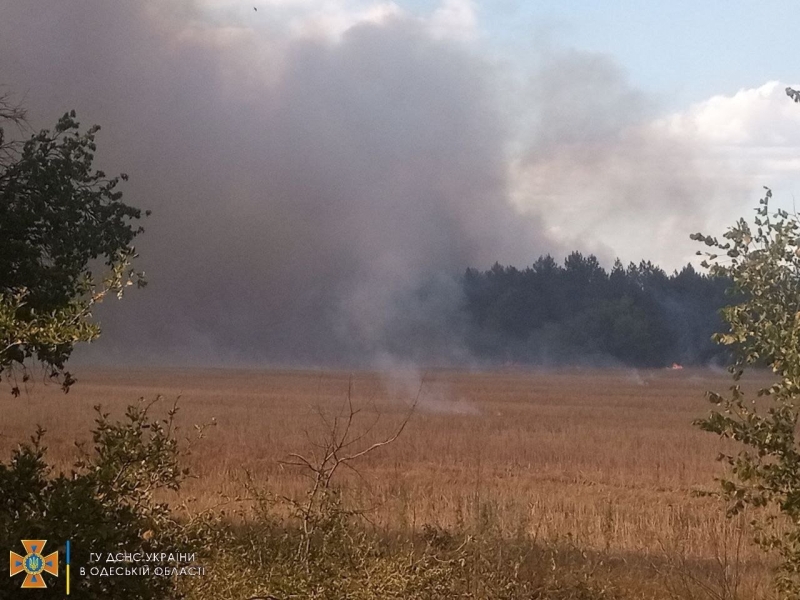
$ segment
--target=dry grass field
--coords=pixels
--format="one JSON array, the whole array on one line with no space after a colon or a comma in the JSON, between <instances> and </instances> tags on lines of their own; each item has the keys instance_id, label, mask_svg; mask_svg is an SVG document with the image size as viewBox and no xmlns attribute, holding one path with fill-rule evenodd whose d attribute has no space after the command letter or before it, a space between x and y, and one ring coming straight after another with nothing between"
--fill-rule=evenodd
<instances>
[{"instance_id":1,"label":"dry grass field","mask_svg":"<svg viewBox=\"0 0 800 600\"><path fill-rule=\"evenodd\" d=\"M712 490L722 467L713 459L723 446L715 436L698 431L690 422L708 411L704 390L724 391L729 384L728 374L706 370L586 370L398 373L394 374L297 371L185 370L79 370L79 382L66 397L57 387L36 383L20 398L1 396L0 450L5 458L14 444L30 435L37 423L46 428L50 459L65 467L77 456L73 440L87 437L95 403L121 414L127 403L161 394L167 404L180 397L180 422L188 436L194 423L216 422L186 459L196 476L181 493L201 507L219 502L219 495L240 495L245 472L265 488L279 495L300 496L307 485L302 472L278 462L294 452L310 455L331 419L344 408L351 385L353 405L362 410L353 429L360 432L379 419L359 447L391 434L402 421L419 390L419 402L403 434L394 443L367 456L357 464L358 472L340 472L354 503L364 507L371 522L387 529L410 530L429 523L447 527L484 522L512 535L522 529L544 541L562 542L655 569L698 569L723 577L742 576L743 597L765 597L768 573L759 551L751 546L741 521L729 521L717 500L693 496L694 490ZM750 379L745 388L767 381Z\"/></svg>"}]
</instances>

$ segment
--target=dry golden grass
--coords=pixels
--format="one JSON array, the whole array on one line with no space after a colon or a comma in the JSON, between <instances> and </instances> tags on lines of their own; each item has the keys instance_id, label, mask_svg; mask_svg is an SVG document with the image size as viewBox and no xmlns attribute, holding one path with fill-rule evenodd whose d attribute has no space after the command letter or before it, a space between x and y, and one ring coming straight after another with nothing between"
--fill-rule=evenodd
<instances>
[{"instance_id":1,"label":"dry golden grass","mask_svg":"<svg viewBox=\"0 0 800 600\"><path fill-rule=\"evenodd\" d=\"M739 553L752 595L759 594L767 576L760 552L745 541L738 551L743 523L727 520L717 500L692 496L693 489L716 489L714 479L722 467L713 459L723 447L718 439L691 426L692 420L710 410L702 395L707 389L722 391L730 384L727 373L687 369L679 371L585 370L476 372L435 371L425 374L418 406L403 434L395 443L368 456L359 466L360 475L342 471L355 502L372 508L369 518L379 526L408 530L427 523L449 526L487 520L508 533L524 529L544 540L569 540L578 547L665 565L689 561L723 571ZM220 493L237 495L246 469L258 482L279 495L298 496L307 486L302 473L278 463L291 452L310 453L324 428L319 411L330 419L344 407L351 375L337 372L206 370L93 370L79 371L79 382L66 397L54 386L34 385L20 398L0 397L3 422L0 432L0 449L5 457L15 442L28 437L37 423L46 428L51 460L64 467L75 458L74 439L86 438L95 403L119 413L139 397L163 395L168 402L180 396L184 429L215 418L218 424L193 450L188 463L199 479L190 481L183 493L197 498L200 506L215 502ZM365 443L390 433L402 420L420 385L419 374L352 374L352 403L362 409L358 427L366 428L377 414L381 419Z\"/></svg>"}]
</instances>

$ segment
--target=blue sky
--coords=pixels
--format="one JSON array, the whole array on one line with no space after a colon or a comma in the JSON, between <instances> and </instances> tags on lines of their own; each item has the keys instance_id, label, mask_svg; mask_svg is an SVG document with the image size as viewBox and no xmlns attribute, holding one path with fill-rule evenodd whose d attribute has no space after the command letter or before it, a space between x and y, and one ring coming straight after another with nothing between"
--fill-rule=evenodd
<instances>
[{"instance_id":1,"label":"blue sky","mask_svg":"<svg viewBox=\"0 0 800 600\"><path fill-rule=\"evenodd\" d=\"M671 0L667 2L618 1L612 2L595 2L571 0L541 0L530 2L500 1L475 3L480 28L489 43L510 51L524 51L526 45L543 42L611 55L626 70L634 84L650 92L662 95L667 107L674 108L718 94L731 94L742 88L756 87L770 80L792 81L800 78L795 48L800 30L800 4L789 0L756 2L752 1L709 1ZM413 12L431 12L439 3L403 0L397 4Z\"/></svg>"},{"instance_id":2,"label":"blue sky","mask_svg":"<svg viewBox=\"0 0 800 600\"><path fill-rule=\"evenodd\" d=\"M340 18L379 6L395 6L407 14L426 19L449 5L465 7L475 14L480 41L485 49L512 56L523 64L533 49L545 46L583 50L611 57L626 71L635 86L662 98L665 108L674 109L719 94L732 94L742 88L753 88L772 80L789 81L800 80L794 49L800 29L800 4L791 0L754 1L730 0L648 2L628 0L597 2L573 0L542 0L523 2L515 0L268 0L197 0L202 4L224 10L224 15L238 14L241 23L254 24L263 19L280 19L274 15L335 14ZM261 6L258 17L251 11L251 5Z\"/></svg>"}]
</instances>

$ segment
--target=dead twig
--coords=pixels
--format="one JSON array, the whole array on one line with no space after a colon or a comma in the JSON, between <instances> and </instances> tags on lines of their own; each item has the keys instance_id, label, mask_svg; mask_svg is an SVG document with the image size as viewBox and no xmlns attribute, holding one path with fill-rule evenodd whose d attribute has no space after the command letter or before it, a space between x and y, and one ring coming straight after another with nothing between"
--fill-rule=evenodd
<instances>
[{"instance_id":1,"label":"dead twig","mask_svg":"<svg viewBox=\"0 0 800 600\"><path fill-rule=\"evenodd\" d=\"M352 463L396 441L406 428L419 402L425 383L425 376L421 381L416 394L407 412L400 423L390 435L363 448L357 449L360 443L372 434L380 420L380 413L362 430L358 431L356 420L362 410L354 406L353 399L353 376L348 380L348 388L344 403L338 414L330 420L319 407L317 413L325 429L322 440L311 443L321 454L304 455L299 453L290 453L286 460L278 461L281 466L299 468L312 482L304 501L283 497L298 513L302 526L302 540L298 550L298 559L303 560L308 557L312 535L321 517L320 511L330 509L323 505L330 494L333 479L340 467L347 468L363 478L362 474L354 467ZM332 510L334 514L353 515L362 515L369 511L351 510Z\"/></svg>"}]
</instances>

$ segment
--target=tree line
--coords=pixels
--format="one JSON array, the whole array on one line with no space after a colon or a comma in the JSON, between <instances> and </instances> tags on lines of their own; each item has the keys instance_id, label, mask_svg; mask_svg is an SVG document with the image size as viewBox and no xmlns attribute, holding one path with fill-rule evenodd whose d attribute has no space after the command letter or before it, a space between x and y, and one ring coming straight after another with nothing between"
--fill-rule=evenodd
<instances>
[{"instance_id":1,"label":"tree line","mask_svg":"<svg viewBox=\"0 0 800 600\"><path fill-rule=\"evenodd\" d=\"M676 363L684 365L725 364L728 358L728 350L712 342L711 336L725 328L719 310L733 300L725 292L731 286L728 278L701 274L689 264L670 275L649 261L624 266L619 258L608 272L595 256L572 252L561 265L550 255L542 256L526 269L496 264L487 271L468 268L462 278L464 315L468 322L467 343L473 355L489 362L551 364L621 364L639 367L667 366Z\"/></svg>"}]
</instances>

